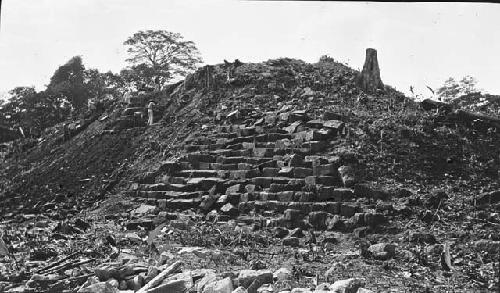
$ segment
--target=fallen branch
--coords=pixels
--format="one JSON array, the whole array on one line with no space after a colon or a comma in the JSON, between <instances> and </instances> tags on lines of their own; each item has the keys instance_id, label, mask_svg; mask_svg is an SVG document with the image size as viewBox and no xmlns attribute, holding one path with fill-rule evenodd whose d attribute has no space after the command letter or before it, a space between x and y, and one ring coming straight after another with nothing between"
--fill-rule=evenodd
<instances>
[{"instance_id":1,"label":"fallen branch","mask_svg":"<svg viewBox=\"0 0 500 293\"><path fill-rule=\"evenodd\" d=\"M139 290L135 293L145 293L150 289L154 288L161 284L164 279L169 275L177 271L183 263L181 261L177 261L168 267Z\"/></svg>"},{"instance_id":2,"label":"fallen branch","mask_svg":"<svg viewBox=\"0 0 500 293\"><path fill-rule=\"evenodd\" d=\"M78 267L81 265L95 261L95 259L85 259L87 260L83 260L74 262L64 263L55 267L52 268L46 271L45 274L56 273L63 272L63 271Z\"/></svg>"},{"instance_id":3,"label":"fallen branch","mask_svg":"<svg viewBox=\"0 0 500 293\"><path fill-rule=\"evenodd\" d=\"M52 263L38 270L37 273L40 273L61 264L67 260L79 254L81 252L75 252L63 258L62 259Z\"/></svg>"}]
</instances>

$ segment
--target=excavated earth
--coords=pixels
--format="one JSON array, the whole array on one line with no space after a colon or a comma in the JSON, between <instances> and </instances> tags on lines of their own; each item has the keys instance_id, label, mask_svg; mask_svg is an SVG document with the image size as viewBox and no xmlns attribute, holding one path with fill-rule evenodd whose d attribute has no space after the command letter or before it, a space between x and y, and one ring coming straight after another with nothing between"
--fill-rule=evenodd
<instances>
[{"instance_id":1,"label":"excavated earth","mask_svg":"<svg viewBox=\"0 0 500 293\"><path fill-rule=\"evenodd\" d=\"M130 106L108 100L102 109L75 119L70 139L64 139L61 124L51 128L38 141L22 141L24 152L9 155L2 165L0 223L4 243L0 241L0 292L312 292L499 292L500 209L500 130L491 120L467 122L454 112L432 104L424 107L388 86L374 94L366 94L356 86L357 72L339 63L325 62L310 64L291 59L277 59L258 64L243 64L236 69L233 77L228 80L223 66L205 66L181 82L169 86L161 92L137 93ZM146 127L138 114L150 99L157 103L155 124Z\"/></svg>"}]
</instances>

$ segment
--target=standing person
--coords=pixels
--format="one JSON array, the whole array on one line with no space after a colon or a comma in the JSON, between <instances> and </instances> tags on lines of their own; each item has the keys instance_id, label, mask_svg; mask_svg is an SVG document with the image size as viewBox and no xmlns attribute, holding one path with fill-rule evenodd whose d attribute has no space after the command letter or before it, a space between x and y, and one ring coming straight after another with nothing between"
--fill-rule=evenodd
<instances>
[{"instance_id":1,"label":"standing person","mask_svg":"<svg viewBox=\"0 0 500 293\"><path fill-rule=\"evenodd\" d=\"M131 100L131 96L132 96L130 92L131 91L127 91L123 96L123 104L124 102L125 106L128 106L130 104Z\"/></svg>"},{"instance_id":2,"label":"standing person","mask_svg":"<svg viewBox=\"0 0 500 293\"><path fill-rule=\"evenodd\" d=\"M88 111L93 112L96 110L95 104L94 100L90 99L88 99Z\"/></svg>"},{"instance_id":3,"label":"standing person","mask_svg":"<svg viewBox=\"0 0 500 293\"><path fill-rule=\"evenodd\" d=\"M150 101L147 106L148 112L148 125L152 125L153 123L153 106L156 104L152 101Z\"/></svg>"},{"instance_id":4,"label":"standing person","mask_svg":"<svg viewBox=\"0 0 500 293\"><path fill-rule=\"evenodd\" d=\"M155 90L160 91L161 89L161 80L159 76L156 76L154 80L155 86Z\"/></svg>"}]
</instances>

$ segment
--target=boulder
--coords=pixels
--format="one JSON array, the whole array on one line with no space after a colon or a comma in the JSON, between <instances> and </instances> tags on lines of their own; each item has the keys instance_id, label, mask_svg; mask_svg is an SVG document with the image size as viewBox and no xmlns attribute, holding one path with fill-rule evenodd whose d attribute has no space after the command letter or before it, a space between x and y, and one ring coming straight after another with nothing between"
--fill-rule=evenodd
<instances>
[{"instance_id":1,"label":"boulder","mask_svg":"<svg viewBox=\"0 0 500 293\"><path fill-rule=\"evenodd\" d=\"M294 288L289 292L292 293L312 293L314 292L307 288Z\"/></svg>"},{"instance_id":2,"label":"boulder","mask_svg":"<svg viewBox=\"0 0 500 293\"><path fill-rule=\"evenodd\" d=\"M115 287L111 284L107 282L98 282L100 283L93 284L89 286L82 288L77 291L79 293L120 293L119 289Z\"/></svg>"},{"instance_id":3,"label":"boulder","mask_svg":"<svg viewBox=\"0 0 500 293\"><path fill-rule=\"evenodd\" d=\"M226 195L229 195L235 193L239 193L243 191L243 186L240 184L236 184L232 186L230 186L230 187L226 189Z\"/></svg>"},{"instance_id":4,"label":"boulder","mask_svg":"<svg viewBox=\"0 0 500 293\"><path fill-rule=\"evenodd\" d=\"M369 226L371 227L375 227L385 223L387 220L385 216L383 214L379 213L375 213L369 212L371 213L365 213L364 216L364 224Z\"/></svg>"},{"instance_id":5,"label":"boulder","mask_svg":"<svg viewBox=\"0 0 500 293\"><path fill-rule=\"evenodd\" d=\"M284 212L284 220L286 221L293 222L295 223L304 219L304 215L303 215L302 211L301 211L297 209L286 209Z\"/></svg>"},{"instance_id":6,"label":"boulder","mask_svg":"<svg viewBox=\"0 0 500 293\"><path fill-rule=\"evenodd\" d=\"M345 187L351 187L356 183L355 172L353 167L351 166L345 166L345 165L338 168L338 171L340 175L342 182Z\"/></svg>"},{"instance_id":7,"label":"boulder","mask_svg":"<svg viewBox=\"0 0 500 293\"><path fill-rule=\"evenodd\" d=\"M328 120L323 122L323 127L330 129L335 130L336 135L337 134L341 132L345 125L345 123L341 121L337 120Z\"/></svg>"},{"instance_id":8,"label":"boulder","mask_svg":"<svg viewBox=\"0 0 500 293\"><path fill-rule=\"evenodd\" d=\"M296 132L297 128L303 123L300 121L296 121L292 123L289 126L282 128L286 131L291 134L295 132Z\"/></svg>"},{"instance_id":9,"label":"boulder","mask_svg":"<svg viewBox=\"0 0 500 293\"><path fill-rule=\"evenodd\" d=\"M357 292L355 293L373 293L373 291L363 288L359 288Z\"/></svg>"},{"instance_id":10,"label":"boulder","mask_svg":"<svg viewBox=\"0 0 500 293\"><path fill-rule=\"evenodd\" d=\"M137 215L141 216L147 214L152 213L156 210L156 206L151 205L141 204L139 207L131 211L131 215Z\"/></svg>"},{"instance_id":11,"label":"boulder","mask_svg":"<svg viewBox=\"0 0 500 293\"><path fill-rule=\"evenodd\" d=\"M330 230L343 230L345 226L344 220L341 219L339 215L334 215L334 216L328 219L326 225L327 223L327 229Z\"/></svg>"},{"instance_id":12,"label":"boulder","mask_svg":"<svg viewBox=\"0 0 500 293\"><path fill-rule=\"evenodd\" d=\"M330 112L328 111L323 113L322 118L324 120L342 120L343 118L343 116L337 113L333 112Z\"/></svg>"},{"instance_id":13,"label":"boulder","mask_svg":"<svg viewBox=\"0 0 500 293\"><path fill-rule=\"evenodd\" d=\"M395 256L396 245L385 243L379 243L377 244L371 245L368 249L368 250L375 259L384 260L390 259L391 258Z\"/></svg>"},{"instance_id":14,"label":"boulder","mask_svg":"<svg viewBox=\"0 0 500 293\"><path fill-rule=\"evenodd\" d=\"M270 278L270 280L268 275L264 276L263 275L259 276L251 283L247 289L248 291L248 293L255 293L260 292L259 288L260 288L265 284L271 284L273 281L273 277L271 273ZM265 290L261 291L264 292L265 292Z\"/></svg>"},{"instance_id":15,"label":"boulder","mask_svg":"<svg viewBox=\"0 0 500 293\"><path fill-rule=\"evenodd\" d=\"M313 174L313 169L301 167L295 167L293 170L293 174L295 178L303 178L314 175Z\"/></svg>"},{"instance_id":16,"label":"boulder","mask_svg":"<svg viewBox=\"0 0 500 293\"><path fill-rule=\"evenodd\" d=\"M322 292L326 291L326 292L330 291L330 287L331 285L327 283L322 283L318 285L317 285L314 292Z\"/></svg>"},{"instance_id":17,"label":"boulder","mask_svg":"<svg viewBox=\"0 0 500 293\"><path fill-rule=\"evenodd\" d=\"M314 229L318 230L322 230L326 229L326 221L328 217L328 213L321 211L317 211L315 212L311 212L308 219L310 224L312 225Z\"/></svg>"},{"instance_id":18,"label":"boulder","mask_svg":"<svg viewBox=\"0 0 500 293\"><path fill-rule=\"evenodd\" d=\"M296 154L294 154L290 156L290 159L288 163L288 167L299 167L304 165L304 158L302 155Z\"/></svg>"},{"instance_id":19,"label":"boulder","mask_svg":"<svg viewBox=\"0 0 500 293\"><path fill-rule=\"evenodd\" d=\"M230 203L228 203L223 206L222 206L220 210L223 215L226 215L230 217L236 217L239 213L239 209L235 206Z\"/></svg>"},{"instance_id":20,"label":"boulder","mask_svg":"<svg viewBox=\"0 0 500 293\"><path fill-rule=\"evenodd\" d=\"M205 293L230 293L234 290L232 281L230 277L228 277L221 280L212 282L206 285L202 292Z\"/></svg>"},{"instance_id":21,"label":"boulder","mask_svg":"<svg viewBox=\"0 0 500 293\"><path fill-rule=\"evenodd\" d=\"M316 176L324 176L337 175L338 171L335 169L337 169L334 164L320 164L318 165L314 165L313 168L313 175Z\"/></svg>"},{"instance_id":22,"label":"boulder","mask_svg":"<svg viewBox=\"0 0 500 293\"><path fill-rule=\"evenodd\" d=\"M369 231L369 228L367 227L359 227L354 229L353 234L358 238L365 238Z\"/></svg>"},{"instance_id":23,"label":"boulder","mask_svg":"<svg viewBox=\"0 0 500 293\"><path fill-rule=\"evenodd\" d=\"M238 285L247 288L256 280L258 279L263 284L268 283L272 283L273 281L273 275L271 271L267 270L241 270L238 275L237 281Z\"/></svg>"},{"instance_id":24,"label":"boulder","mask_svg":"<svg viewBox=\"0 0 500 293\"><path fill-rule=\"evenodd\" d=\"M277 280L277 281L281 281L290 280L293 276L292 271L287 268L280 268L273 273L273 278Z\"/></svg>"},{"instance_id":25,"label":"boulder","mask_svg":"<svg viewBox=\"0 0 500 293\"><path fill-rule=\"evenodd\" d=\"M148 290L147 292L150 293L161 293L182 292L188 292L188 291L191 287L193 283L191 277L186 277L188 278L184 278L173 280L167 281L154 288Z\"/></svg>"},{"instance_id":26,"label":"boulder","mask_svg":"<svg viewBox=\"0 0 500 293\"><path fill-rule=\"evenodd\" d=\"M369 184L365 183L358 183L354 185L354 195L358 197L362 197L372 199L380 199L384 200L389 198L390 197L390 193L382 189L375 188Z\"/></svg>"},{"instance_id":27,"label":"boulder","mask_svg":"<svg viewBox=\"0 0 500 293\"><path fill-rule=\"evenodd\" d=\"M410 241L422 244L424 243L429 244L435 244L437 241L435 237L432 233L424 232L412 232L410 235Z\"/></svg>"},{"instance_id":28,"label":"boulder","mask_svg":"<svg viewBox=\"0 0 500 293\"><path fill-rule=\"evenodd\" d=\"M332 291L336 293L355 293L359 290L358 289L364 286L364 280L356 278L349 278L351 279L339 280L333 283L330 287L330 291Z\"/></svg>"},{"instance_id":29,"label":"boulder","mask_svg":"<svg viewBox=\"0 0 500 293\"><path fill-rule=\"evenodd\" d=\"M274 227L274 233L273 233L276 238L280 238L281 239L287 236L289 233L288 229L280 227L276 227L275 229Z\"/></svg>"},{"instance_id":30,"label":"boulder","mask_svg":"<svg viewBox=\"0 0 500 293\"><path fill-rule=\"evenodd\" d=\"M217 277L214 271L213 270L209 270L211 271L206 272L204 276L197 282L195 286L196 292L203 292L206 285L211 283L215 282Z\"/></svg>"}]
</instances>

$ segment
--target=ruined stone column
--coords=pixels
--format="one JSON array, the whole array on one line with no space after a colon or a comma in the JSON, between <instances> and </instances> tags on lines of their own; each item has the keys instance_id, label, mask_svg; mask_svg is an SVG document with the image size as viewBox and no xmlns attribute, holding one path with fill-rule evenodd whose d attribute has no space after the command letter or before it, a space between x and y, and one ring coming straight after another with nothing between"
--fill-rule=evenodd
<instances>
[{"instance_id":1,"label":"ruined stone column","mask_svg":"<svg viewBox=\"0 0 500 293\"><path fill-rule=\"evenodd\" d=\"M365 92L370 93L375 93L377 89L384 89L384 86L381 80L380 75L380 71L377 58L377 51L372 48L366 48L366 57L362 72L360 74L358 77L358 84Z\"/></svg>"}]
</instances>

